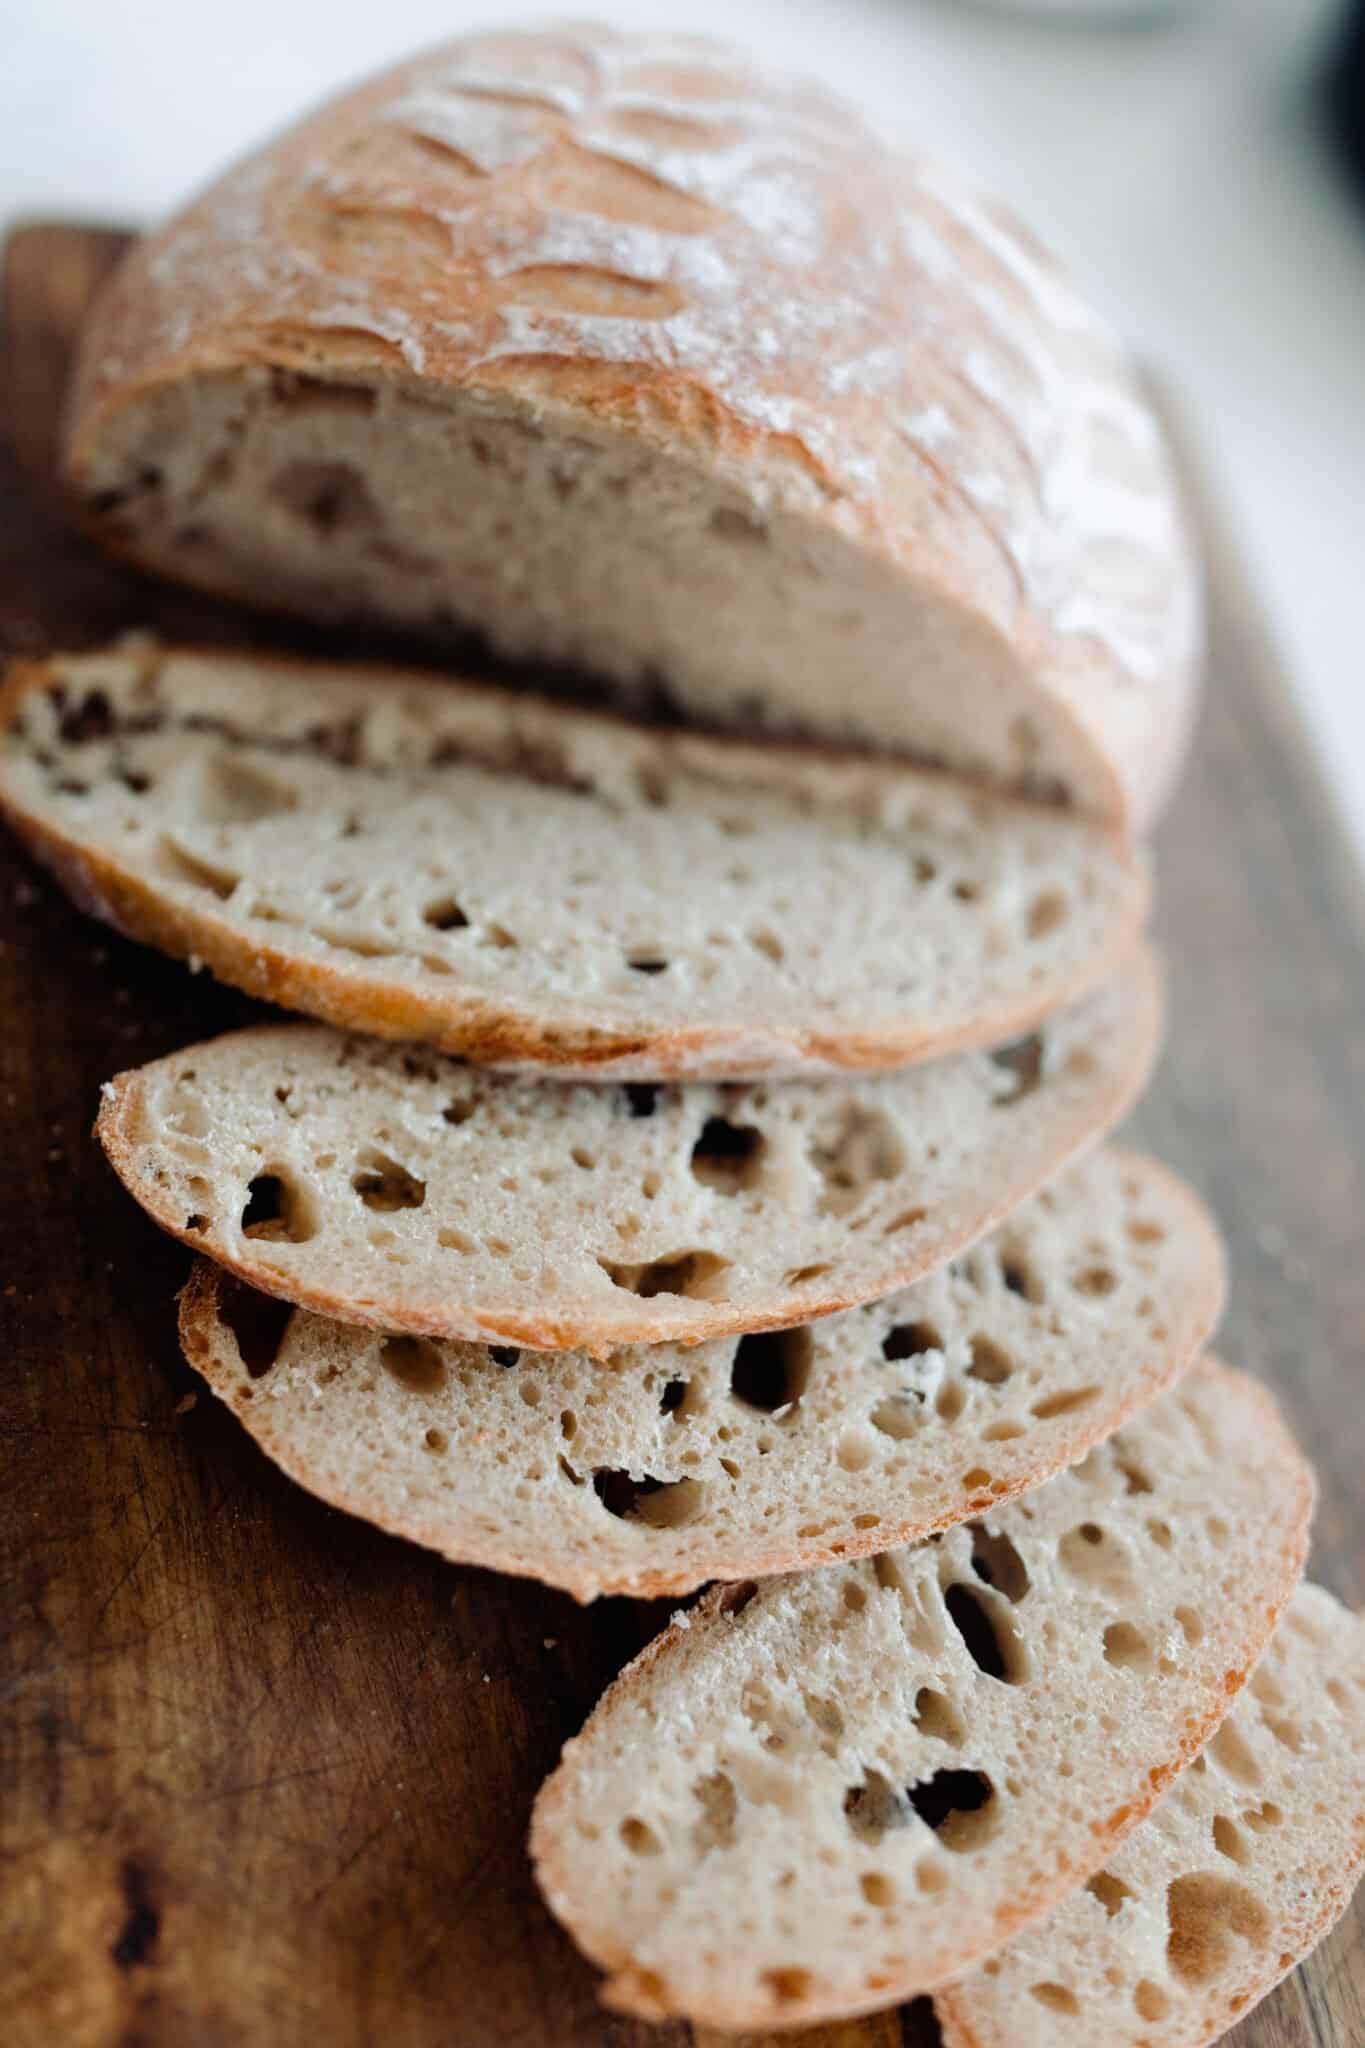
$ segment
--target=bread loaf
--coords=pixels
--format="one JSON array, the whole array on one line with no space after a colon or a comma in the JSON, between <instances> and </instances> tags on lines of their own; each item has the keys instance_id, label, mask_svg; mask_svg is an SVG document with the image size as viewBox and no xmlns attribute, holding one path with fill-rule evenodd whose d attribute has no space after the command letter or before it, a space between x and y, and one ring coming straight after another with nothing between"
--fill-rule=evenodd
<instances>
[{"instance_id":1,"label":"bread loaf","mask_svg":"<svg viewBox=\"0 0 1365 2048\"><path fill-rule=\"evenodd\" d=\"M1320 1941L1347 1905L1365 1859L1365 1623L1318 1587L1298 1588L1264 1657L1216 1737L1143 1824L1086 1887L935 2001L946 2048L1207 2048Z\"/></svg>"},{"instance_id":2,"label":"bread loaf","mask_svg":"<svg viewBox=\"0 0 1365 2048\"><path fill-rule=\"evenodd\" d=\"M341 1025L418 1040L485 1061L641 1077L888 1066L1022 1031L1110 970L1137 933L1147 894L1142 869L1112 834L1054 810L982 796L945 777L870 758L662 732L508 693L371 669L163 651L145 644L18 666L0 699L0 809L79 900L130 934L199 960L230 982Z\"/></svg>"},{"instance_id":3,"label":"bread loaf","mask_svg":"<svg viewBox=\"0 0 1365 2048\"><path fill-rule=\"evenodd\" d=\"M1167 789L1187 739L1197 635L1196 580L1160 434L1113 339L1048 255L1005 208L941 166L893 151L824 90L702 39L567 25L470 37L429 52L342 96L234 168L129 258L88 327L71 421L66 474L84 514L116 547L158 570L259 603L486 643L503 656L588 673L629 702L701 722L867 743L1142 825Z\"/></svg>"},{"instance_id":4,"label":"bread loaf","mask_svg":"<svg viewBox=\"0 0 1365 2048\"><path fill-rule=\"evenodd\" d=\"M1016 1502L908 1551L707 1595L625 1669L538 1797L530 1841L546 1902L607 1976L606 2002L645 2015L681 2014L723 2028L788 2026L877 2008L954 1979L1100 1868L1222 1719L1263 1647L1303 1565L1312 1479L1265 1393L1246 1379L1208 1361L1081 1464Z\"/></svg>"},{"instance_id":5,"label":"bread loaf","mask_svg":"<svg viewBox=\"0 0 1365 2048\"><path fill-rule=\"evenodd\" d=\"M803 1327L699 1344L621 1348L605 1362L395 1336L329 1321L252 1292L204 1259L180 1302L184 1353L272 1458L315 1494L456 1559L535 1576L577 1595L686 1593L704 1582L792 1570L901 1545L1010 1498L1082 1456L1187 1367L1209 1334L1221 1303L1222 1257L1215 1227L1190 1192L1153 1162L1104 1150L1034 1198L971 1252L889 1299Z\"/></svg>"},{"instance_id":6,"label":"bread loaf","mask_svg":"<svg viewBox=\"0 0 1365 2048\"><path fill-rule=\"evenodd\" d=\"M1158 1003L1151 960L1140 953L1116 979L1002 1053L967 1052L889 1076L720 1088L706 1083L597 1085L521 1080L315 1025L260 1026L192 1047L107 1084L96 1130L123 1182L159 1223L260 1289L341 1319L382 1329L602 1353L622 1344L697 1339L794 1323L894 1291L962 1250L1105 1131L1142 1085L1156 1032Z\"/></svg>"}]
</instances>

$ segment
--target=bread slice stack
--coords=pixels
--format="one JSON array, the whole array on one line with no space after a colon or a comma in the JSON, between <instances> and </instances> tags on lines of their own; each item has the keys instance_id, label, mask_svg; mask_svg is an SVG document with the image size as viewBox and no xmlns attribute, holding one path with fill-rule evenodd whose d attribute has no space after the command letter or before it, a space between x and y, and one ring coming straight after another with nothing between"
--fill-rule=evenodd
<instances>
[{"instance_id":1,"label":"bread slice stack","mask_svg":"<svg viewBox=\"0 0 1365 2048\"><path fill-rule=\"evenodd\" d=\"M1361 1626L1300 1578L1313 1479L1270 1400L1204 1351L1222 1303L1221 1241L1199 1199L1156 1162L1101 1143L1142 1090L1161 1032L1142 839L1180 763L1193 699L1197 581L1160 435L1113 340L1011 215L937 166L899 156L821 91L708 42L576 26L466 38L359 87L235 169L130 258L96 313L74 398L66 472L84 519L140 563L250 602L460 649L459 670L123 644L16 664L0 696L0 809L92 914L289 1011L107 1081L97 1135L130 1194L197 1254L179 1309L185 1354L276 1462L318 1495L457 1560L539 1578L579 1597L705 1593L616 1681L542 1793L531 1834L541 1888L623 2009L740 2029L851 2015L932 1990L949 2042L1197 2048L1307 1950L1345 1899L1363 1847Z\"/></svg>"}]
</instances>

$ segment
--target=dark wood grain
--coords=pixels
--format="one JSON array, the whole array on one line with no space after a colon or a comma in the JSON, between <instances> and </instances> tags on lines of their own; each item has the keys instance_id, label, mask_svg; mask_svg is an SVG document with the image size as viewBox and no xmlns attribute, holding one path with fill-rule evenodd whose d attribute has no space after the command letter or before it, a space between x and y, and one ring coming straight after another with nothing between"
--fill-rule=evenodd
<instances>
[{"instance_id":1,"label":"dark wood grain","mask_svg":"<svg viewBox=\"0 0 1365 2048\"><path fill-rule=\"evenodd\" d=\"M659 1610L614 1601L583 1611L549 1591L447 1566L322 1507L278 1476L178 1359L171 1306L186 1260L119 1192L87 1136L100 1084L112 1071L243 1019L248 1003L93 927L7 847L0 850L0 1098L8 1172L0 1192L3 1485L0 1526L0 2032L12 2048L328 2047L524 2048L716 2048L703 2030L641 2028L601 2013L588 1972L539 1906L522 1856L523 1827L536 1785L609 1676L658 1623ZM1365 925L1359 881L1256 607L1205 503L1213 598L1211 685L1197 758L1158 849L1174 1014L1170 1048L1137 1130L1214 1199L1232 1245L1235 1283L1223 1348L1274 1382L1323 1476L1314 1570L1348 1600L1365 1599L1360 1473L1365 1463L1365 1041ZM37 227L9 243L0 334L0 653L97 639L128 625L228 640L275 631L117 568L65 527L50 477L71 336L120 243L97 231ZM1240 2048L1358 2048L1365 2039L1365 1918L1359 1906L1321 1953L1228 2038ZM933 2024L923 2001L901 2014L803 2036L815 2048L932 2048Z\"/></svg>"}]
</instances>

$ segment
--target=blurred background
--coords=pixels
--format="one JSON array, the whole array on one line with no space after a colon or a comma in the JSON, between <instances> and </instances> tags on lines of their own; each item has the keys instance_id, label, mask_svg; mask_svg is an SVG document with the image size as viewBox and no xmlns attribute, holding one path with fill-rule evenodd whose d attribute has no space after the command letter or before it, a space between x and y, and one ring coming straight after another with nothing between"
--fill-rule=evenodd
<instances>
[{"instance_id":1,"label":"blurred background","mask_svg":"<svg viewBox=\"0 0 1365 2048\"><path fill-rule=\"evenodd\" d=\"M1095 299L1175 385L1188 411L1362 851L1365 844L1365 187L1354 187L1329 137L1323 77L1353 8L1337 0L880 0L615 0L593 11L620 22L657 22L736 37L855 96L881 121L971 166L1001 190L1077 269ZM0 226L42 215L141 223L167 210L235 154L333 88L381 62L468 27L550 15L554 5L471 0L231 0L230 6L122 0L6 0L0 95ZM1339 98L1365 127L1365 85L1359 75Z\"/></svg>"}]
</instances>

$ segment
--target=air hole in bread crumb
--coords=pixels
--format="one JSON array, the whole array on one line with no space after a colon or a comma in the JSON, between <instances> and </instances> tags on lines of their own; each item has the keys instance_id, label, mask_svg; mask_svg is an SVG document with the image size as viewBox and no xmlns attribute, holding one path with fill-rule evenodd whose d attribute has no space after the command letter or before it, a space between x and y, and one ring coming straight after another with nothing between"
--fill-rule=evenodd
<instances>
[{"instance_id":1,"label":"air hole in bread crumb","mask_svg":"<svg viewBox=\"0 0 1365 2048\"><path fill-rule=\"evenodd\" d=\"M716 1610L733 1618L739 1617L757 1596L759 1588L755 1580L742 1580L730 1584L717 1596Z\"/></svg>"},{"instance_id":2,"label":"air hole in bread crumb","mask_svg":"<svg viewBox=\"0 0 1365 2048\"><path fill-rule=\"evenodd\" d=\"M843 1801L843 1811L850 1830L861 1841L872 1844L880 1842L887 1833L908 1825L911 1809L910 1799L902 1792L878 1769L868 1767L861 1782L846 1789Z\"/></svg>"},{"instance_id":3,"label":"air hole in bread crumb","mask_svg":"<svg viewBox=\"0 0 1365 2048\"><path fill-rule=\"evenodd\" d=\"M1103 1639L1104 1656L1107 1662L1115 1668L1149 1674L1153 1666L1153 1653L1151 1644L1147 1637L1130 1622L1120 1621L1106 1626Z\"/></svg>"},{"instance_id":4,"label":"air hole in bread crumb","mask_svg":"<svg viewBox=\"0 0 1365 2048\"><path fill-rule=\"evenodd\" d=\"M1092 1297L1103 1297L1112 1293L1118 1284L1117 1277L1111 1268L1100 1264L1088 1268L1073 1278L1071 1284L1075 1292Z\"/></svg>"},{"instance_id":5,"label":"air hole in bread crumb","mask_svg":"<svg viewBox=\"0 0 1365 2048\"><path fill-rule=\"evenodd\" d=\"M911 1322L893 1326L883 1339L881 1348L883 1358L890 1362L920 1356L943 1348L943 1340L938 1327L928 1322Z\"/></svg>"},{"instance_id":6,"label":"air hole in bread crumb","mask_svg":"<svg viewBox=\"0 0 1365 2048\"><path fill-rule=\"evenodd\" d=\"M875 1429L896 1441L907 1441L917 1434L921 1425L921 1407L917 1399L907 1394L895 1394L880 1401L871 1412L869 1420Z\"/></svg>"},{"instance_id":7,"label":"air hole in bread crumb","mask_svg":"<svg viewBox=\"0 0 1365 2048\"><path fill-rule=\"evenodd\" d=\"M807 1389L813 1358L813 1342L809 1328L799 1327L792 1329L751 1333L740 1337L733 1356L729 1389L734 1398L747 1406L772 1414L793 1409Z\"/></svg>"},{"instance_id":8,"label":"air hole in bread crumb","mask_svg":"<svg viewBox=\"0 0 1365 2048\"><path fill-rule=\"evenodd\" d=\"M1033 1033L992 1050L987 1057L1003 1078L994 1097L994 1106L1014 1105L1036 1090L1042 1079L1043 1043L1040 1033Z\"/></svg>"},{"instance_id":9,"label":"air hole in bread crumb","mask_svg":"<svg viewBox=\"0 0 1365 2048\"><path fill-rule=\"evenodd\" d=\"M163 867L170 870L172 878L208 891L222 902L232 896L239 879L238 874L231 869L190 854L164 837L160 843L160 859Z\"/></svg>"},{"instance_id":10,"label":"air hole in bread crumb","mask_svg":"<svg viewBox=\"0 0 1365 2048\"><path fill-rule=\"evenodd\" d=\"M1032 939L1039 939L1051 935L1065 922L1068 912L1068 906L1065 898L1059 891L1047 891L1036 897L1030 906L1027 923L1028 936Z\"/></svg>"},{"instance_id":11,"label":"air hole in bread crumb","mask_svg":"<svg viewBox=\"0 0 1365 2048\"><path fill-rule=\"evenodd\" d=\"M648 1299L664 1294L701 1299L722 1299L723 1291L718 1284L731 1265L731 1261L705 1250L679 1252L644 1265L614 1262L599 1257L597 1263L614 1285L641 1298Z\"/></svg>"},{"instance_id":12,"label":"air hole in bread crumb","mask_svg":"<svg viewBox=\"0 0 1365 2048\"><path fill-rule=\"evenodd\" d=\"M621 1093L629 1115L633 1118L648 1118L656 1112L661 1086L656 1083L624 1083Z\"/></svg>"},{"instance_id":13,"label":"air hole in bread crumb","mask_svg":"<svg viewBox=\"0 0 1365 2048\"><path fill-rule=\"evenodd\" d=\"M702 1510L706 1490L700 1481L692 1479L666 1481L647 1475L638 1478L627 1471L597 1467L592 1476L593 1489L607 1512L618 1518L656 1528L681 1527L695 1520Z\"/></svg>"},{"instance_id":14,"label":"air hole in bread crumb","mask_svg":"<svg viewBox=\"0 0 1365 2048\"><path fill-rule=\"evenodd\" d=\"M242 1235L256 1242L308 1242L316 1233L317 1225L312 1198L280 1169L273 1169L258 1175L250 1181L240 1221Z\"/></svg>"},{"instance_id":15,"label":"air hole in bread crumb","mask_svg":"<svg viewBox=\"0 0 1365 2048\"><path fill-rule=\"evenodd\" d=\"M1129 1496L1153 1492L1153 1484L1147 1473L1131 1458L1117 1453L1114 1458L1115 1468L1125 1480L1125 1491Z\"/></svg>"},{"instance_id":16,"label":"air hole in bread crumb","mask_svg":"<svg viewBox=\"0 0 1365 2048\"><path fill-rule=\"evenodd\" d=\"M760 1175L765 1142L762 1133L755 1126L736 1124L723 1117L712 1117L706 1121L691 1153L690 1166L694 1178L702 1184L724 1194L732 1195L754 1186Z\"/></svg>"},{"instance_id":17,"label":"air hole in bread crumb","mask_svg":"<svg viewBox=\"0 0 1365 2048\"><path fill-rule=\"evenodd\" d=\"M445 1363L437 1347L427 1340L411 1335L394 1335L385 1338L380 1347L380 1361L385 1370L402 1385L414 1392L430 1393L439 1388L447 1377Z\"/></svg>"},{"instance_id":18,"label":"air hole in bread crumb","mask_svg":"<svg viewBox=\"0 0 1365 2048\"><path fill-rule=\"evenodd\" d=\"M833 1269L828 1262L822 1262L791 1269L784 1275L784 1284L790 1286L803 1285L828 1274Z\"/></svg>"},{"instance_id":19,"label":"air hole in bread crumb","mask_svg":"<svg viewBox=\"0 0 1365 2048\"><path fill-rule=\"evenodd\" d=\"M345 532L375 532L382 526L382 516L364 477L351 464L333 460L300 460L284 465L271 480L270 495L287 513L310 526L322 538Z\"/></svg>"},{"instance_id":20,"label":"air hole in bread crumb","mask_svg":"<svg viewBox=\"0 0 1365 2048\"><path fill-rule=\"evenodd\" d=\"M825 1184L817 1206L817 1214L844 1215L857 1206L871 1184L896 1178L906 1167L905 1149L898 1131L885 1112L851 1101L819 1124L809 1140L809 1158Z\"/></svg>"},{"instance_id":21,"label":"air hole in bread crumb","mask_svg":"<svg viewBox=\"0 0 1365 2048\"><path fill-rule=\"evenodd\" d=\"M1164 1227L1152 1221L1141 1219L1134 1219L1128 1224L1127 1233L1131 1241L1138 1244L1159 1244L1165 1240L1166 1234Z\"/></svg>"},{"instance_id":22,"label":"air hole in bread crumb","mask_svg":"<svg viewBox=\"0 0 1365 2048\"><path fill-rule=\"evenodd\" d=\"M1157 2023L1166 2016L1170 2008L1170 1997L1161 1987L1150 1979L1139 1980L1134 1992L1134 2007L1140 2019L1149 2023Z\"/></svg>"},{"instance_id":23,"label":"air hole in bread crumb","mask_svg":"<svg viewBox=\"0 0 1365 2048\"><path fill-rule=\"evenodd\" d=\"M957 1378L946 1378L939 1387L935 1401L935 1411L939 1418L950 1425L959 1420L966 1407L967 1393Z\"/></svg>"},{"instance_id":24,"label":"air hole in bread crumb","mask_svg":"<svg viewBox=\"0 0 1365 2048\"><path fill-rule=\"evenodd\" d=\"M1017 1420L1005 1419L989 1424L982 1432L982 1442L991 1443L1015 1440L1027 1434L1026 1426Z\"/></svg>"},{"instance_id":25,"label":"air hole in bread crumb","mask_svg":"<svg viewBox=\"0 0 1365 2048\"><path fill-rule=\"evenodd\" d=\"M1002 1683L1013 1684L1024 1682L1029 1674L1027 1650L1012 1620L996 1603L966 1584L959 1582L944 1588L944 1605L971 1659L983 1674Z\"/></svg>"},{"instance_id":26,"label":"air hole in bread crumb","mask_svg":"<svg viewBox=\"0 0 1365 2048\"><path fill-rule=\"evenodd\" d=\"M654 1830L638 1816L631 1815L622 1820L619 1830L620 1837L625 1847L634 1855L658 1855L663 1845Z\"/></svg>"},{"instance_id":27,"label":"air hole in bread crumb","mask_svg":"<svg viewBox=\"0 0 1365 2048\"><path fill-rule=\"evenodd\" d=\"M383 1153L370 1149L360 1155L351 1185L368 1210L384 1213L421 1208L425 1201L426 1183L413 1175L398 1162Z\"/></svg>"},{"instance_id":28,"label":"air hole in bread crumb","mask_svg":"<svg viewBox=\"0 0 1365 2048\"><path fill-rule=\"evenodd\" d=\"M1212 1826L1212 1834L1215 1847L1220 1854L1237 1863L1243 1863L1247 1857L1247 1846L1240 1832L1231 1819L1222 1814L1215 1816Z\"/></svg>"},{"instance_id":29,"label":"air hole in bread crumb","mask_svg":"<svg viewBox=\"0 0 1365 2048\"><path fill-rule=\"evenodd\" d=\"M650 954L627 956L627 966L635 972L651 976L662 974L668 970L670 962L665 958Z\"/></svg>"},{"instance_id":30,"label":"air hole in bread crumb","mask_svg":"<svg viewBox=\"0 0 1365 2048\"><path fill-rule=\"evenodd\" d=\"M888 1236L915 1227L924 1222L929 1214L928 1210L921 1206L913 1206L899 1212L884 1224L881 1235Z\"/></svg>"},{"instance_id":31,"label":"air hole in bread crumb","mask_svg":"<svg viewBox=\"0 0 1365 2048\"><path fill-rule=\"evenodd\" d=\"M747 936L751 946L775 964L779 964L785 959L785 948L776 934L766 927L749 932Z\"/></svg>"},{"instance_id":32,"label":"air hole in bread crumb","mask_svg":"<svg viewBox=\"0 0 1365 2048\"><path fill-rule=\"evenodd\" d=\"M787 2006L801 2002L808 1997L812 1981L811 1974L807 1969L795 1967L786 1967L764 1971L760 1979L769 1989L778 2006Z\"/></svg>"},{"instance_id":33,"label":"air hole in bread crumb","mask_svg":"<svg viewBox=\"0 0 1365 2048\"><path fill-rule=\"evenodd\" d=\"M446 895L428 904L423 913L424 922L437 930L446 931L462 929L468 927L469 919L454 896Z\"/></svg>"},{"instance_id":34,"label":"air hole in bread crumb","mask_svg":"<svg viewBox=\"0 0 1365 2048\"><path fill-rule=\"evenodd\" d=\"M263 1378L276 1363L294 1310L291 1304L262 1293L226 1273L219 1273L217 1303L219 1316L231 1332L247 1374L253 1380Z\"/></svg>"},{"instance_id":35,"label":"air hole in bread crumb","mask_svg":"<svg viewBox=\"0 0 1365 2048\"><path fill-rule=\"evenodd\" d=\"M1096 1385L1059 1393L1045 1398L1032 1406L1030 1412L1036 1418L1042 1420L1053 1419L1076 1411L1087 1406L1097 1398L1100 1390Z\"/></svg>"},{"instance_id":36,"label":"air hole in bread crumb","mask_svg":"<svg viewBox=\"0 0 1365 2048\"><path fill-rule=\"evenodd\" d=\"M1009 1291L1035 1304L1043 1303L1045 1297L1045 1289L1039 1277L1028 1261L1020 1254L1014 1251L1006 1250L1001 1253L1000 1262L1002 1279Z\"/></svg>"},{"instance_id":37,"label":"air hole in bread crumb","mask_svg":"<svg viewBox=\"0 0 1365 2048\"><path fill-rule=\"evenodd\" d=\"M733 1782L725 1772L717 1771L694 1781L691 1788L693 1796L701 1810L692 1830L693 1842L698 1853L703 1855L712 1849L728 1847L735 1839L738 1800Z\"/></svg>"},{"instance_id":38,"label":"air hole in bread crumb","mask_svg":"<svg viewBox=\"0 0 1365 2048\"><path fill-rule=\"evenodd\" d=\"M1167 1960L1172 1973L1184 1984L1197 1987L1208 1984L1225 1969L1237 1941L1260 1947L1270 1936L1269 1918L1263 1905L1245 1885L1217 1872L1200 1872L1179 1876L1167 1889L1168 1927Z\"/></svg>"},{"instance_id":39,"label":"air hole in bread crumb","mask_svg":"<svg viewBox=\"0 0 1365 2048\"><path fill-rule=\"evenodd\" d=\"M893 1879L887 1874L875 1871L862 1873L859 1882L860 1890L867 1903L876 1907L886 1908L895 1905L898 1895L897 1888Z\"/></svg>"},{"instance_id":40,"label":"air hole in bread crumb","mask_svg":"<svg viewBox=\"0 0 1365 2048\"><path fill-rule=\"evenodd\" d=\"M1161 1518L1153 1517L1147 1520L1145 1527L1151 1539L1159 1548L1169 1549L1173 1542L1173 1536L1169 1524Z\"/></svg>"},{"instance_id":41,"label":"air hole in bread crumb","mask_svg":"<svg viewBox=\"0 0 1365 2048\"><path fill-rule=\"evenodd\" d=\"M1011 1377L1014 1369L1013 1360L1004 1347L988 1336L978 1332L969 1337L970 1362L968 1368L968 1376L991 1385L1003 1384Z\"/></svg>"},{"instance_id":42,"label":"air hole in bread crumb","mask_svg":"<svg viewBox=\"0 0 1365 2048\"><path fill-rule=\"evenodd\" d=\"M1175 1618L1187 1642L1191 1645L1197 1645L1203 1638L1204 1630L1202 1619L1196 1611L1187 1605L1179 1605L1174 1610Z\"/></svg>"},{"instance_id":43,"label":"air hole in bread crumb","mask_svg":"<svg viewBox=\"0 0 1365 2048\"><path fill-rule=\"evenodd\" d=\"M765 544L769 538L768 526L759 514L734 505L718 505L711 511L709 525L712 532L722 538L742 543Z\"/></svg>"},{"instance_id":44,"label":"air hole in bread crumb","mask_svg":"<svg viewBox=\"0 0 1365 2048\"><path fill-rule=\"evenodd\" d=\"M1070 2016L1079 2015L1080 2007L1075 1994L1065 1986L1050 1980L1030 1985L1030 1995L1039 2003L1051 2011Z\"/></svg>"},{"instance_id":45,"label":"air hole in bread crumb","mask_svg":"<svg viewBox=\"0 0 1365 2048\"><path fill-rule=\"evenodd\" d=\"M492 1362L502 1368L512 1368L519 1362L521 1355L520 1349L512 1346L493 1345L489 1347L489 1357Z\"/></svg>"},{"instance_id":46,"label":"air hole in bread crumb","mask_svg":"<svg viewBox=\"0 0 1365 2048\"><path fill-rule=\"evenodd\" d=\"M660 1413L677 1415L681 1410L690 1384L686 1379L676 1378L665 1383L659 1404Z\"/></svg>"},{"instance_id":47,"label":"air hole in bread crumb","mask_svg":"<svg viewBox=\"0 0 1365 2048\"><path fill-rule=\"evenodd\" d=\"M477 1249L475 1242L463 1233L453 1228L444 1227L437 1232L437 1242L443 1248L452 1250L464 1255L472 1255Z\"/></svg>"},{"instance_id":48,"label":"air hole in bread crumb","mask_svg":"<svg viewBox=\"0 0 1365 2048\"><path fill-rule=\"evenodd\" d=\"M974 1523L970 1525L972 1566L978 1577L1013 1603L1020 1601L1030 1590L1030 1579L1022 1557L1007 1534L990 1532L982 1523Z\"/></svg>"},{"instance_id":49,"label":"air hole in bread crumb","mask_svg":"<svg viewBox=\"0 0 1365 2048\"><path fill-rule=\"evenodd\" d=\"M103 689L92 689L63 709L57 730L64 745L78 745L109 738L114 732L114 721L108 696Z\"/></svg>"},{"instance_id":50,"label":"air hole in bread crumb","mask_svg":"<svg viewBox=\"0 0 1365 2048\"><path fill-rule=\"evenodd\" d=\"M1242 1816L1243 1822L1257 1834L1281 1824L1283 1820L1283 1811L1275 1802L1265 1801L1258 1806L1245 1809Z\"/></svg>"},{"instance_id":51,"label":"air hole in bread crumb","mask_svg":"<svg viewBox=\"0 0 1365 2048\"><path fill-rule=\"evenodd\" d=\"M875 1459L877 1452L875 1439L868 1430L859 1424L844 1429L840 1434L836 1446L836 1460L842 1470L855 1473L866 1469Z\"/></svg>"},{"instance_id":52,"label":"air hole in bread crumb","mask_svg":"<svg viewBox=\"0 0 1365 2048\"><path fill-rule=\"evenodd\" d=\"M1133 1896L1131 1889L1109 1871L1101 1870L1086 1883L1085 1890L1102 1905L1108 1917L1112 1918L1119 1913L1125 1902Z\"/></svg>"},{"instance_id":53,"label":"air hole in bread crumb","mask_svg":"<svg viewBox=\"0 0 1365 2048\"><path fill-rule=\"evenodd\" d=\"M983 1844L994 1832L1000 1818L992 1779L976 1769L942 1769L928 1779L909 1788L906 1798L917 1815L935 1834L943 1847L955 1853L969 1851Z\"/></svg>"},{"instance_id":54,"label":"air hole in bread crumb","mask_svg":"<svg viewBox=\"0 0 1365 2048\"><path fill-rule=\"evenodd\" d=\"M1230 1777L1243 1784L1254 1785L1260 1783L1261 1771L1254 1754L1236 1727L1225 1721L1210 1742L1208 1754Z\"/></svg>"},{"instance_id":55,"label":"air hole in bread crumb","mask_svg":"<svg viewBox=\"0 0 1365 2048\"><path fill-rule=\"evenodd\" d=\"M924 1687L917 1692L914 1704L914 1722L920 1733L929 1738L940 1740L951 1747L960 1747L965 1738L965 1730L956 1710L946 1695L932 1688Z\"/></svg>"}]
</instances>

